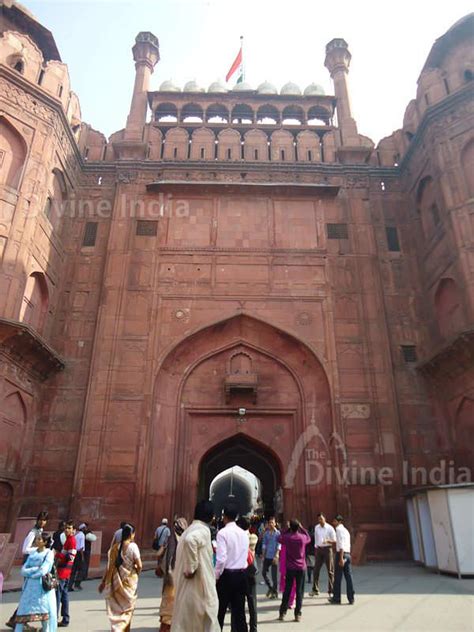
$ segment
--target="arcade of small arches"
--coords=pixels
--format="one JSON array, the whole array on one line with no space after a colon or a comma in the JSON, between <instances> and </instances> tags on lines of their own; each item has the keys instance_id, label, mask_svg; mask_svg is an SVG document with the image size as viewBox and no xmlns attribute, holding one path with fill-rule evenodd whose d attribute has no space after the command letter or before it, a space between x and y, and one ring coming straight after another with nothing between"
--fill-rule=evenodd
<instances>
[{"instance_id":1,"label":"arcade of small arches","mask_svg":"<svg viewBox=\"0 0 474 632\"><path fill-rule=\"evenodd\" d=\"M182 123L218 125L252 125L273 126L278 125L301 126L305 125L312 126L327 126L332 125L333 112L322 105L307 105L293 104L289 105L265 103L257 107L242 103L237 103L232 108L222 103L213 103L206 107L194 102L189 102L179 107L176 103L164 101L160 103L154 110L154 122L162 124Z\"/></svg>"}]
</instances>

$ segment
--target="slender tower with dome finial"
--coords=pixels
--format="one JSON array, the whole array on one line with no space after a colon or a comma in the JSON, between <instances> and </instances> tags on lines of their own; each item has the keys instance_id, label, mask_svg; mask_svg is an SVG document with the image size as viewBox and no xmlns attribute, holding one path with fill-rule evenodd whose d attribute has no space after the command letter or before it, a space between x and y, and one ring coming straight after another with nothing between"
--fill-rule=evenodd
<instances>
[{"instance_id":1,"label":"slender tower with dome finial","mask_svg":"<svg viewBox=\"0 0 474 632\"><path fill-rule=\"evenodd\" d=\"M157 63L160 59L158 38L150 32L140 32L136 37L132 50L135 63L136 73L132 99L129 114L127 120L124 137L124 141L128 145L142 142L143 128L146 122L146 118L148 103L147 98L151 76Z\"/></svg>"},{"instance_id":2,"label":"slender tower with dome finial","mask_svg":"<svg viewBox=\"0 0 474 632\"><path fill-rule=\"evenodd\" d=\"M341 145L337 151L341 162L359 162L366 160L368 149L362 142L358 132L356 122L352 115L348 83L348 76L351 57L347 42L341 38L335 38L326 45L325 65L329 71L334 84L334 91L337 101L337 114Z\"/></svg>"}]
</instances>

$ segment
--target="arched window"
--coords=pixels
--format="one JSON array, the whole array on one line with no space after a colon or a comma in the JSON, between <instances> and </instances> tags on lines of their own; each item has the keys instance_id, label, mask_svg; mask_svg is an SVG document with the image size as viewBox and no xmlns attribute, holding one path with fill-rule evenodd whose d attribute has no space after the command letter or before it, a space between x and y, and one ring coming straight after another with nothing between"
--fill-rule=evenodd
<instances>
[{"instance_id":1,"label":"arched window","mask_svg":"<svg viewBox=\"0 0 474 632\"><path fill-rule=\"evenodd\" d=\"M24 72L24 63L22 60L18 60L14 65L14 70L15 70L21 74L25 73Z\"/></svg>"},{"instance_id":2,"label":"arched window","mask_svg":"<svg viewBox=\"0 0 474 632\"><path fill-rule=\"evenodd\" d=\"M181 121L187 123L202 123L204 119L203 108L197 104L193 103L189 103L185 104L181 110Z\"/></svg>"},{"instance_id":3,"label":"arched window","mask_svg":"<svg viewBox=\"0 0 474 632\"><path fill-rule=\"evenodd\" d=\"M462 326L463 319L462 314L462 304L459 289L453 278L443 278L439 283L434 296L435 312L440 333L445 338L450 336Z\"/></svg>"},{"instance_id":4,"label":"arched window","mask_svg":"<svg viewBox=\"0 0 474 632\"><path fill-rule=\"evenodd\" d=\"M44 207L44 213L47 218L51 220L52 215L53 201L51 196L48 196Z\"/></svg>"},{"instance_id":5,"label":"arched window","mask_svg":"<svg viewBox=\"0 0 474 632\"><path fill-rule=\"evenodd\" d=\"M434 230L441 220L439 208L436 199L434 182L431 176L427 176L420 181L417 191L416 201L417 199L417 207L420 214L424 234L425 238L430 238Z\"/></svg>"},{"instance_id":6,"label":"arched window","mask_svg":"<svg viewBox=\"0 0 474 632\"><path fill-rule=\"evenodd\" d=\"M17 190L20 181L27 152L27 147L23 138L18 132L4 117L0 117L0 185L5 185Z\"/></svg>"},{"instance_id":7,"label":"arched window","mask_svg":"<svg viewBox=\"0 0 474 632\"><path fill-rule=\"evenodd\" d=\"M226 106L219 104L212 104L207 108L206 113L206 121L209 123L224 124L229 122L229 112Z\"/></svg>"},{"instance_id":8,"label":"arched window","mask_svg":"<svg viewBox=\"0 0 474 632\"><path fill-rule=\"evenodd\" d=\"M214 134L210 129L204 128L199 128L193 131L191 139L191 149L190 156L191 160L214 160L215 156L215 138Z\"/></svg>"},{"instance_id":9,"label":"arched window","mask_svg":"<svg viewBox=\"0 0 474 632\"><path fill-rule=\"evenodd\" d=\"M474 195L474 139L471 139L465 146L462 151L461 156L461 162L462 168L464 175L468 197L473 199Z\"/></svg>"},{"instance_id":10,"label":"arched window","mask_svg":"<svg viewBox=\"0 0 474 632\"><path fill-rule=\"evenodd\" d=\"M175 123L178 121L177 114L177 108L175 104L165 102L167 103L161 103L155 110L154 119L156 122L171 123Z\"/></svg>"},{"instance_id":11,"label":"arched window","mask_svg":"<svg viewBox=\"0 0 474 632\"><path fill-rule=\"evenodd\" d=\"M163 160L185 160L188 158L189 140L188 132L184 129L180 128L173 128L168 130L165 137L163 155Z\"/></svg>"},{"instance_id":12,"label":"arched window","mask_svg":"<svg viewBox=\"0 0 474 632\"><path fill-rule=\"evenodd\" d=\"M44 211L46 216L49 220L54 228L58 229L62 222L63 217L66 211L67 191L65 179L62 172L58 169L53 169L53 178L50 192L45 203Z\"/></svg>"},{"instance_id":13,"label":"arched window","mask_svg":"<svg viewBox=\"0 0 474 632\"><path fill-rule=\"evenodd\" d=\"M277 108L270 104L264 104L258 108L257 113L257 124L272 125L277 125L280 121L280 114Z\"/></svg>"},{"instance_id":14,"label":"arched window","mask_svg":"<svg viewBox=\"0 0 474 632\"><path fill-rule=\"evenodd\" d=\"M19 320L27 324L40 333L42 332L46 319L48 309L49 297L48 288L44 274L40 272L34 272L29 276L25 287Z\"/></svg>"},{"instance_id":15,"label":"arched window","mask_svg":"<svg viewBox=\"0 0 474 632\"><path fill-rule=\"evenodd\" d=\"M285 107L282 113L282 124L289 125L302 125L305 121L305 117L303 109L299 106L293 105Z\"/></svg>"},{"instance_id":16,"label":"arched window","mask_svg":"<svg viewBox=\"0 0 474 632\"><path fill-rule=\"evenodd\" d=\"M239 104L234 107L232 111L231 118L233 124L249 124L253 123L254 119L254 113L251 107L245 104Z\"/></svg>"},{"instance_id":17,"label":"arched window","mask_svg":"<svg viewBox=\"0 0 474 632\"><path fill-rule=\"evenodd\" d=\"M329 125L331 117L330 113L324 108L320 106L313 106L308 109L307 114L307 119L308 125Z\"/></svg>"},{"instance_id":18,"label":"arched window","mask_svg":"<svg viewBox=\"0 0 474 632\"><path fill-rule=\"evenodd\" d=\"M241 352L233 355L230 360L230 374L248 374L252 373L252 361L250 357L247 353Z\"/></svg>"},{"instance_id":19,"label":"arched window","mask_svg":"<svg viewBox=\"0 0 474 632\"><path fill-rule=\"evenodd\" d=\"M236 161L241 160L241 138L239 132L231 129L225 129L218 134L218 143L217 154L219 160Z\"/></svg>"},{"instance_id":20,"label":"arched window","mask_svg":"<svg viewBox=\"0 0 474 632\"><path fill-rule=\"evenodd\" d=\"M298 161L309 162L321 162L321 142L319 137L315 132L304 130L297 135L297 157Z\"/></svg>"},{"instance_id":21,"label":"arched window","mask_svg":"<svg viewBox=\"0 0 474 632\"><path fill-rule=\"evenodd\" d=\"M287 161L295 161L295 145L293 136L289 131L283 130L277 130L272 133L271 138L271 160L284 162Z\"/></svg>"},{"instance_id":22,"label":"arched window","mask_svg":"<svg viewBox=\"0 0 474 632\"><path fill-rule=\"evenodd\" d=\"M268 142L267 136L264 131L256 129L251 129L244 134L244 159L250 161L267 161L269 157Z\"/></svg>"}]
</instances>

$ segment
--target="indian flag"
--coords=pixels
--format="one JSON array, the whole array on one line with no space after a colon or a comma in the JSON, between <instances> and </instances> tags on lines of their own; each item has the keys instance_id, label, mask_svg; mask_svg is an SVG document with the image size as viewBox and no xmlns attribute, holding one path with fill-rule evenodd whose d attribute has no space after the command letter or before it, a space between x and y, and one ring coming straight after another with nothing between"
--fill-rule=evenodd
<instances>
[{"instance_id":1,"label":"indian flag","mask_svg":"<svg viewBox=\"0 0 474 632\"><path fill-rule=\"evenodd\" d=\"M242 45L243 37L241 37L241 45L238 53L228 72L226 76L226 83L238 72L236 83L242 83L244 78L243 61L243 56Z\"/></svg>"}]
</instances>

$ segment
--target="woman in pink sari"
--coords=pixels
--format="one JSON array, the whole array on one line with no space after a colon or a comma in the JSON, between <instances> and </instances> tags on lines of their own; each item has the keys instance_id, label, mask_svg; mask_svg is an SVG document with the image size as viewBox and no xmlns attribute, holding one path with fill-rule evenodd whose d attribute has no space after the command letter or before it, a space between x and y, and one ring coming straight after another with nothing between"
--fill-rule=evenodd
<instances>
[{"instance_id":1,"label":"woman in pink sari","mask_svg":"<svg viewBox=\"0 0 474 632\"><path fill-rule=\"evenodd\" d=\"M283 593L285 589L286 573L286 546L282 543L281 547L279 559L280 581L279 590ZM289 599L288 606L291 610L294 607L296 595L296 584L294 581L293 583Z\"/></svg>"},{"instance_id":2,"label":"woman in pink sari","mask_svg":"<svg viewBox=\"0 0 474 632\"><path fill-rule=\"evenodd\" d=\"M100 593L105 592L107 612L111 626L111 632L129 632L131 628L131 621L133 616L137 595L138 576L142 569L142 564L138 547L134 541L135 534L134 527L127 523L123 528L121 542L113 544L108 553L108 565L101 583L98 589Z\"/></svg>"}]
</instances>

